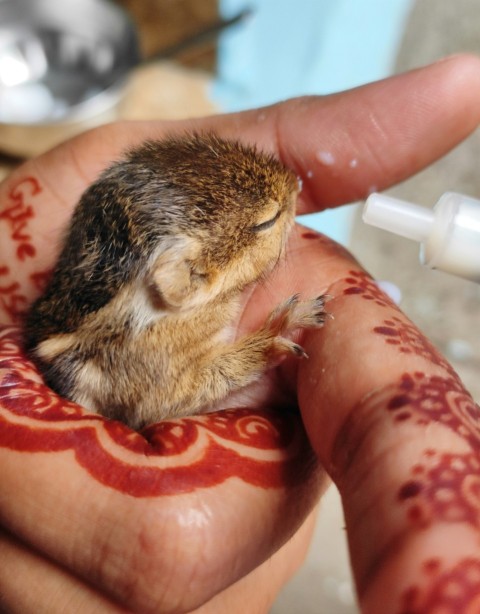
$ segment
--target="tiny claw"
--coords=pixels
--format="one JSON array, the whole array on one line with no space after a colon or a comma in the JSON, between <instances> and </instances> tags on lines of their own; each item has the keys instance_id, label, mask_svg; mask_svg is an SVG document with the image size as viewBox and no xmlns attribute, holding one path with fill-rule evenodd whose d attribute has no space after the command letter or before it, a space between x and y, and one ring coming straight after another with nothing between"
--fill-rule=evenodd
<instances>
[{"instance_id":1,"label":"tiny claw","mask_svg":"<svg viewBox=\"0 0 480 614\"><path fill-rule=\"evenodd\" d=\"M291 307L299 302L300 296L299 292L291 296L285 301L285 305L289 307Z\"/></svg>"},{"instance_id":2,"label":"tiny claw","mask_svg":"<svg viewBox=\"0 0 480 614\"><path fill-rule=\"evenodd\" d=\"M321 310L323 310L327 302L333 298L331 295L320 295L313 299L313 304Z\"/></svg>"},{"instance_id":3,"label":"tiny claw","mask_svg":"<svg viewBox=\"0 0 480 614\"><path fill-rule=\"evenodd\" d=\"M292 348L297 357L302 358L304 358L308 359L308 355L303 348L303 347L298 344L292 344Z\"/></svg>"},{"instance_id":4,"label":"tiny claw","mask_svg":"<svg viewBox=\"0 0 480 614\"><path fill-rule=\"evenodd\" d=\"M332 300L334 298L333 295L329 294L322 294L324 295L319 295L316 299L317 301L321 301L322 304L325 304Z\"/></svg>"},{"instance_id":5,"label":"tiny claw","mask_svg":"<svg viewBox=\"0 0 480 614\"><path fill-rule=\"evenodd\" d=\"M329 319L334 319L334 317L331 313L322 311L316 314L316 320L319 325L324 325L326 320Z\"/></svg>"}]
</instances>

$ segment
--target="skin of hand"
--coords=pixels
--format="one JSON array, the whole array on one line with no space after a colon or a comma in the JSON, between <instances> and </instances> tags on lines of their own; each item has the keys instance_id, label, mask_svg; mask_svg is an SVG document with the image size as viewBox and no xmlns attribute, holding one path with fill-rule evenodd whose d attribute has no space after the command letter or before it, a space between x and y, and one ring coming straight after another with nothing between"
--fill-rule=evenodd
<instances>
[{"instance_id":1,"label":"skin of hand","mask_svg":"<svg viewBox=\"0 0 480 614\"><path fill-rule=\"evenodd\" d=\"M379 191L413 174L448 151L475 129L480 120L480 59L460 55L394 78L333 96L296 99L266 109L187 122L113 124L85 134L18 168L0 187L0 500L0 606L8 613L105 612L178 613L267 612L280 588L302 562L311 533L316 503L332 477L342 495L354 574L362 611L372 614L426 614L433 611L469 612L478 608L480 585L479 509L480 457L479 411L448 364L345 250L324 237L299 226L293 233L285 258L269 279L246 298L237 334L254 329L279 301L297 291L306 296L328 292L332 297L327 307L334 317L322 330L305 332L301 340L310 358L299 363L285 361L251 392L226 404L243 408L164 422L139 434L59 399L46 388L19 348L18 320L41 286L58 253L59 237L83 189L124 149L143 140L186 129L213 130L225 137L237 137L276 154L304 180L298 212L319 210L365 197L372 185ZM334 164L325 164L318 152L329 152Z\"/></svg>"}]
</instances>

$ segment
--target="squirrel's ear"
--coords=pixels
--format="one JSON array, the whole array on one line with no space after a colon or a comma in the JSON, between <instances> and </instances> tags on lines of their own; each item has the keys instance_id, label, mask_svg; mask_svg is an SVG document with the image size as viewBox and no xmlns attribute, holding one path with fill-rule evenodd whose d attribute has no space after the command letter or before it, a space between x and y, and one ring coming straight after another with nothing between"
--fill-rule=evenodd
<instances>
[{"instance_id":1,"label":"squirrel's ear","mask_svg":"<svg viewBox=\"0 0 480 614\"><path fill-rule=\"evenodd\" d=\"M197 266L201 251L200 242L192 237L183 236L174 239L171 244L155 259L149 275L149 287L156 306L169 309L176 310L188 305L201 284L201 276L197 274L198 266Z\"/></svg>"}]
</instances>

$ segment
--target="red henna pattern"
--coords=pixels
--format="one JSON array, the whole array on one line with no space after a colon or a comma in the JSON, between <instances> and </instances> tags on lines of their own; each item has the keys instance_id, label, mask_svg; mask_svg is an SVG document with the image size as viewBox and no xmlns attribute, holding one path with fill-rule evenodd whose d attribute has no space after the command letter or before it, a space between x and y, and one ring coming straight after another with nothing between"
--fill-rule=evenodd
<instances>
[{"instance_id":1,"label":"red henna pattern","mask_svg":"<svg viewBox=\"0 0 480 614\"><path fill-rule=\"evenodd\" d=\"M28 259L34 258L36 254L36 249L32 241L32 237L28 230L28 223L34 216L34 211L30 200L42 191L40 184L36 178L30 176L23 178L12 187L8 195L8 200L5 206L0 212L0 221L5 223L10 233L10 239L16 248L16 255L19 261L23 262ZM12 323L19 323L24 316L28 303L26 296L21 291L21 285L15 278L8 281L0 281L0 307ZM11 275L9 267L0 265L0 277L6 278Z\"/></svg>"},{"instance_id":2,"label":"red henna pattern","mask_svg":"<svg viewBox=\"0 0 480 614\"><path fill-rule=\"evenodd\" d=\"M424 572L428 574L432 574L438 572L440 568L441 564L441 562L439 558L433 558L426 560L423 564L423 568Z\"/></svg>"},{"instance_id":3,"label":"red henna pattern","mask_svg":"<svg viewBox=\"0 0 480 614\"><path fill-rule=\"evenodd\" d=\"M371 412L384 411L402 428L404 424L413 424L423 427L434 423L452 431L468 445L469 450L461 452L450 452L427 447L411 466L409 478L399 487L395 494L397 505L404 509L406 518L412 528L423 530L435 523L466 523L478 532L480 525L480 408L466 391L456 376L428 376L420 372L404 374L399 383L389 392L368 399L368 407ZM417 584L407 587L402 596L399 614L472 614L480 612L480 558L467 558L448 570L440 558L432 557L423 562L421 568L422 575ZM348 432L341 445L348 444Z\"/></svg>"},{"instance_id":4,"label":"red henna pattern","mask_svg":"<svg viewBox=\"0 0 480 614\"><path fill-rule=\"evenodd\" d=\"M26 177L15 184L11 189L9 193L9 199L10 201L0 213L0 221L5 221L9 227L11 233L10 238L17 246L16 252L19 260L24 261L28 258L33 258L36 254L36 250L32 242L32 238L28 231L28 223L34 216L33 208L29 201L32 197L43 191L37 179L33 177Z\"/></svg>"},{"instance_id":5,"label":"red henna pattern","mask_svg":"<svg viewBox=\"0 0 480 614\"><path fill-rule=\"evenodd\" d=\"M406 513L412 524L424 528L434 521L453 522L466 522L476 528L480 527L479 515L480 503L480 460L477 453L463 454L436 453L432 457L419 464L421 471L421 476L417 470L414 480L405 483L398 491L398 500L407 506Z\"/></svg>"},{"instance_id":6,"label":"red henna pattern","mask_svg":"<svg viewBox=\"0 0 480 614\"><path fill-rule=\"evenodd\" d=\"M450 569L442 569L442 561L438 559L428 559L423 566L423 573L428 581L422 586L414 585L405 590L402 599L402 603L399 614L477 614L480 610L480 560L473 558L466 558Z\"/></svg>"},{"instance_id":7,"label":"red henna pattern","mask_svg":"<svg viewBox=\"0 0 480 614\"><path fill-rule=\"evenodd\" d=\"M374 327L373 332L384 337L387 345L396 346L400 353L421 356L430 362L443 368L453 377L458 378L452 367L431 342L429 342L413 324L399 315L393 315L389 318L385 319L381 325ZM344 290L344 295L353 296L357 295L366 300L373 301L377 306L393 308L400 315L400 310L369 276L366 272L352 270L344 282L348 285Z\"/></svg>"},{"instance_id":8,"label":"red henna pattern","mask_svg":"<svg viewBox=\"0 0 480 614\"><path fill-rule=\"evenodd\" d=\"M470 452L460 453L440 452L429 448L424 451L423 458L412 466L410 472L411 478L401 485L397 493L397 499L405 508L407 517L411 523L421 528L428 526L432 521L455 522L466 522L476 528L480 528L480 408L466 392L457 378L433 376L427 377L421 373L410 375L404 375L397 389L385 406L395 422L409 422L423 426L433 422L440 424L459 435L470 446Z\"/></svg>"},{"instance_id":9,"label":"red henna pattern","mask_svg":"<svg viewBox=\"0 0 480 614\"><path fill-rule=\"evenodd\" d=\"M319 234L316 234L318 233L311 231L307 231L309 232L303 232L301 236L303 237L301 238L312 240L319 239Z\"/></svg>"},{"instance_id":10,"label":"red henna pattern","mask_svg":"<svg viewBox=\"0 0 480 614\"><path fill-rule=\"evenodd\" d=\"M386 405L386 409L392 414L394 420L398 421L398 416L403 415L401 422L413 421L417 424L423 425L433 421L444 425L462 437L471 447L475 452L480 453L480 408L474 402L471 396L466 392L457 376L449 377L432 376L428 377L419 371L413 374L404 374L396 390ZM427 456L435 456L435 450L427 450Z\"/></svg>"},{"instance_id":11,"label":"red henna pattern","mask_svg":"<svg viewBox=\"0 0 480 614\"><path fill-rule=\"evenodd\" d=\"M344 470L355 461L356 450L361 448L364 439L358 437L358 421L369 424L365 412L368 406L368 414L375 416L385 411L398 426L413 424L422 428L433 423L440 424L452 431L468 444L473 454L480 456L480 409L463 387L457 376L427 376L421 372L402 375L398 384L392 385L390 389L383 390L376 395L369 396L365 402L366 407L355 407L338 435L333 454L336 464ZM425 477L425 463L415 462L411 469L411 478L401 485L397 493L399 500L411 502L413 498L420 494L416 485ZM437 451L428 447L423 454L424 458L431 463L437 459Z\"/></svg>"},{"instance_id":12,"label":"red henna pattern","mask_svg":"<svg viewBox=\"0 0 480 614\"><path fill-rule=\"evenodd\" d=\"M41 294L45 289L50 278L52 274L52 270L48 268L48 270L36 272L30 274L30 280L38 293Z\"/></svg>"},{"instance_id":13,"label":"red henna pattern","mask_svg":"<svg viewBox=\"0 0 480 614\"><path fill-rule=\"evenodd\" d=\"M362 271L353 270L349 272L349 276L344 280L348 287L343 290L344 295L357 295L365 300L372 301L377 305L383 307L387 306L398 309L391 299L385 294L368 274Z\"/></svg>"},{"instance_id":14,"label":"red henna pattern","mask_svg":"<svg viewBox=\"0 0 480 614\"><path fill-rule=\"evenodd\" d=\"M28 303L26 296L19 291L21 287L19 281L2 281L2 277L8 277L10 274L10 269L6 266L0 266L0 307L7 315L11 322L19 322L25 314Z\"/></svg>"},{"instance_id":15,"label":"red henna pattern","mask_svg":"<svg viewBox=\"0 0 480 614\"><path fill-rule=\"evenodd\" d=\"M340 244L336 242L329 237L320 233L316 232L312 230L304 229L306 230L300 234L303 239L315 241L320 244L323 249L333 255L344 258L352 259L350 252Z\"/></svg>"},{"instance_id":16,"label":"red henna pattern","mask_svg":"<svg viewBox=\"0 0 480 614\"><path fill-rule=\"evenodd\" d=\"M46 452L74 450L78 462L98 481L114 489L139 497L176 494L216 485L234 476L262 488L281 487L298 483L298 466L314 468L313 456L298 416L293 413L239 409L202 416L166 421L149 427L141 434L132 431L122 424L88 413L79 406L61 398L46 387L34 366L22 355L18 330L12 327L0 328L0 445L17 451ZM162 468L145 462L145 457L175 457L175 461ZM129 462L125 461L125 452L131 454Z\"/></svg>"},{"instance_id":17,"label":"red henna pattern","mask_svg":"<svg viewBox=\"0 0 480 614\"><path fill-rule=\"evenodd\" d=\"M396 423L413 423L422 427L434 422L443 424L466 440L472 449L470 455L438 454L433 450L426 450L424 463L416 463L411 469L411 479L402 484L397 493L397 500L406 507L406 515L410 522L420 527L425 527L434 519L462 521L473 523L480 528L479 512L480 506L480 481L478 477L480 468L480 410L463 388L457 375L451 366L430 342L420 333L416 327L404 318L394 315L374 328L375 333L384 337L387 344L397 348L400 353L424 358L427 362L441 367L447 373L446 377L434 376L427 377L421 372L404 375L396 391L385 406ZM351 272L351 276L346 280L349 285L344 294L357 295L381 305L383 300L378 300L378 289L364 273Z\"/></svg>"},{"instance_id":18,"label":"red henna pattern","mask_svg":"<svg viewBox=\"0 0 480 614\"><path fill-rule=\"evenodd\" d=\"M432 343L409 321L397 316L393 316L383 321L382 325L374 327L373 331L377 334L385 337L385 342L389 345L396 346L399 352L405 354L409 354L422 357L431 363L441 367L451 376L457 379L459 378L453 368Z\"/></svg>"}]
</instances>

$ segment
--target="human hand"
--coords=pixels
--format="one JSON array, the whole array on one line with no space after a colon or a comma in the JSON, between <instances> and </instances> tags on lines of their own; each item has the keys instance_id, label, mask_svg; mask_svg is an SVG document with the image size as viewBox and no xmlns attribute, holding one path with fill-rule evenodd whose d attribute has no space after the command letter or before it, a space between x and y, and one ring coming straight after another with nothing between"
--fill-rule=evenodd
<instances>
[{"instance_id":1,"label":"human hand","mask_svg":"<svg viewBox=\"0 0 480 614\"><path fill-rule=\"evenodd\" d=\"M311 511L328 480L311 450L296 414L263 409L272 401L299 407L313 451L342 491L357 586L365 612L430 612L442 597L439 590L451 576L456 582L458 604L465 610L480 567L476 494L478 468L476 410L450 367L345 251L319 235L298 227L289 243L288 256L265 285L257 287L246 304L238 330L254 328L281 299L297 291L308 297L326 291L333 296L327 307L334 317L321 331L305 333L302 341L311 359L279 366L245 402L245 409L161 423L138 434L55 397L19 351L17 331L6 326L0 334L0 518L4 531L0 545L0 594L8 612L186 612L266 612L279 588L301 560L311 527ZM463 57L332 97L301 99L258 111L191 122L119 124L88 133L19 168L0 188L0 307L3 325L13 324L36 294L57 253L59 235L83 189L120 151L142 140L189 128L213 130L224 136L238 137L276 153L303 178L302 213L363 198L373 184L380 190L408 176L443 154L475 128L479 121L480 62ZM323 165L318 153L328 151L335 164Z\"/></svg>"}]
</instances>

